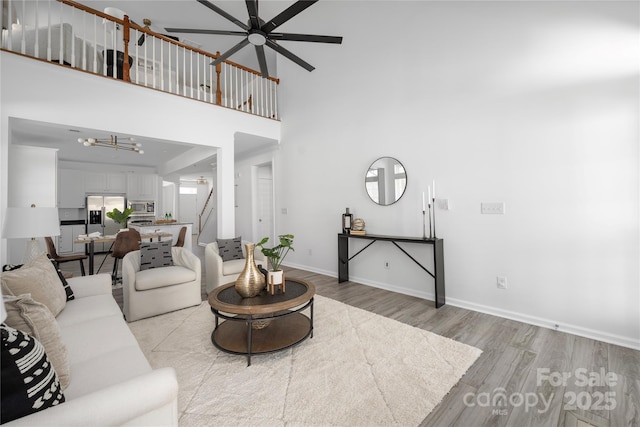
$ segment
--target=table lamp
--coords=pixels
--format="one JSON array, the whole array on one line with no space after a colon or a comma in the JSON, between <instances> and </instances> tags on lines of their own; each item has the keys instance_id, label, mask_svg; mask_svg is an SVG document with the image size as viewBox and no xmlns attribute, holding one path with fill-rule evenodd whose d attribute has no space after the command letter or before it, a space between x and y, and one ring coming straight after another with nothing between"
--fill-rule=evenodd
<instances>
[{"instance_id":1,"label":"table lamp","mask_svg":"<svg viewBox=\"0 0 640 427\"><path fill-rule=\"evenodd\" d=\"M35 258L39 255L44 252L39 241L35 238L60 235L60 227L58 213L58 209L54 207L37 207L32 204L31 207L8 207L5 214L2 237L7 239L30 238L26 246L23 261L25 263Z\"/></svg>"}]
</instances>

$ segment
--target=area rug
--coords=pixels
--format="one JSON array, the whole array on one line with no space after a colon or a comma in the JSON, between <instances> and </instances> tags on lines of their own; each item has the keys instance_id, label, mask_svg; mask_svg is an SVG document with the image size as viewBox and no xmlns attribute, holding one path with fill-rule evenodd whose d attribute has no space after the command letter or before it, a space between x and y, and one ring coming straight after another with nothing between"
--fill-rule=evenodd
<instances>
[{"instance_id":1,"label":"area rug","mask_svg":"<svg viewBox=\"0 0 640 427\"><path fill-rule=\"evenodd\" d=\"M247 357L227 354L216 349L210 341L214 318L206 301L199 306L128 324L154 368L173 366L178 374L180 426L417 426L430 413L481 354L481 350L387 318L320 296L315 297L314 336L297 346L281 352L253 357L251 366L247 367Z\"/></svg>"}]
</instances>

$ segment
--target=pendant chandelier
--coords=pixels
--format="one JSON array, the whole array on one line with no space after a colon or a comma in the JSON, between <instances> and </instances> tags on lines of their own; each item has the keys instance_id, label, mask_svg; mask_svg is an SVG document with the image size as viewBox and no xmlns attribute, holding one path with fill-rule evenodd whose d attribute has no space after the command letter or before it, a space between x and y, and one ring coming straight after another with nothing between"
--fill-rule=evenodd
<instances>
[{"instance_id":1,"label":"pendant chandelier","mask_svg":"<svg viewBox=\"0 0 640 427\"><path fill-rule=\"evenodd\" d=\"M132 151L141 154L145 152L141 149L142 145L140 143L134 142L134 138L131 137L121 138L120 139L116 136L111 135L109 138L78 138L78 142L87 147L102 147L111 148L117 150L123 150Z\"/></svg>"}]
</instances>

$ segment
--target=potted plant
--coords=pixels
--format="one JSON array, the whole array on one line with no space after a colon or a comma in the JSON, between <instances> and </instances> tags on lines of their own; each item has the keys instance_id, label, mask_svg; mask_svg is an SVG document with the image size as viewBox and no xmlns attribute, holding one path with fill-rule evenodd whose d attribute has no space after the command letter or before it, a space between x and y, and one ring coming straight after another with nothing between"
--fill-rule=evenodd
<instances>
[{"instance_id":1,"label":"potted plant","mask_svg":"<svg viewBox=\"0 0 640 427\"><path fill-rule=\"evenodd\" d=\"M256 246L261 248L261 252L267 258L270 269L269 276L273 277L272 283L277 284L282 283L283 277L283 273L280 267L287 254L290 250L294 251L293 244L294 235L290 234L279 235L279 244L271 248L263 247L268 242L269 238L267 237L263 238Z\"/></svg>"},{"instance_id":2,"label":"potted plant","mask_svg":"<svg viewBox=\"0 0 640 427\"><path fill-rule=\"evenodd\" d=\"M133 212L133 208L125 208L122 212L118 209L114 207L113 211L106 213L106 216L116 222L121 224L123 228L126 228L128 220Z\"/></svg>"}]
</instances>

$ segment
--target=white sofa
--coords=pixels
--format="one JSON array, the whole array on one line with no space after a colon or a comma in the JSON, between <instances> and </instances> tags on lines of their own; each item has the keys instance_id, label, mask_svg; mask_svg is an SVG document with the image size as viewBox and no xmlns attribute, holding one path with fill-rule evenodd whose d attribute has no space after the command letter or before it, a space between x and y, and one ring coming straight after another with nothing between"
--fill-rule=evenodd
<instances>
[{"instance_id":1,"label":"white sofa","mask_svg":"<svg viewBox=\"0 0 640 427\"><path fill-rule=\"evenodd\" d=\"M215 288L222 285L236 280L246 265L246 252L245 244L252 242L242 241L242 249L244 258L226 261L223 261L220 255L217 242L208 243L205 248L205 268L206 292L209 293ZM267 269L267 260L261 251L257 246L254 250L254 261L256 265L261 264L263 268Z\"/></svg>"},{"instance_id":2,"label":"white sofa","mask_svg":"<svg viewBox=\"0 0 640 427\"><path fill-rule=\"evenodd\" d=\"M178 426L177 396L178 385L174 368L152 369L123 318L122 313L112 295L110 274L101 274L68 279L76 299L67 302L63 311L56 317L67 352L70 369L70 382L64 393L66 401L61 404L9 422L6 426L105 426L119 425L142 426Z\"/></svg>"},{"instance_id":3,"label":"white sofa","mask_svg":"<svg viewBox=\"0 0 640 427\"><path fill-rule=\"evenodd\" d=\"M122 265L123 289L123 309L126 320L130 322L141 319L200 304L202 300L201 289L201 260L189 250L182 247L171 247L173 266L156 268L140 271L140 250L130 252L123 258Z\"/></svg>"}]
</instances>

